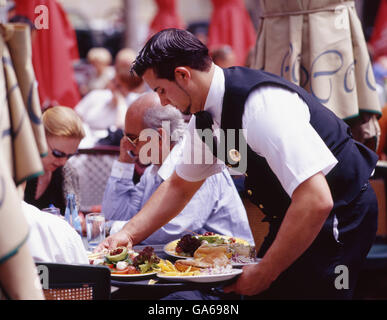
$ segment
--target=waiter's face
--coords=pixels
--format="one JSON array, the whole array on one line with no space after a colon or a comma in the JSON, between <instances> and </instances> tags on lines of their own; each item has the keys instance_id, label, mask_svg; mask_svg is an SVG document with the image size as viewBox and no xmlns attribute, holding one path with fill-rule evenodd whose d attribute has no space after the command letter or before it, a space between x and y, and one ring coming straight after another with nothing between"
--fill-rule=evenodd
<instances>
[{"instance_id":1,"label":"waiter's face","mask_svg":"<svg viewBox=\"0 0 387 320\"><path fill-rule=\"evenodd\" d=\"M189 76L184 71L180 72L179 71L175 72L175 80L171 81L167 79L158 78L152 69L149 69L144 73L143 78L154 92L158 94L162 105L164 106L169 104L175 107L183 113L183 114L188 115L196 112L197 111L193 103L194 99L190 89L190 80Z\"/></svg>"}]
</instances>

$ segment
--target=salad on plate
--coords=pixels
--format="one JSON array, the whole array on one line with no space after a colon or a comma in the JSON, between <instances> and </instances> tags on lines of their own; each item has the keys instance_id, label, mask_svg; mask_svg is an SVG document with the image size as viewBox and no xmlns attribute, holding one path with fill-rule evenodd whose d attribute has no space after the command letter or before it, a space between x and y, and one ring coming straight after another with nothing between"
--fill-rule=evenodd
<instances>
[{"instance_id":1,"label":"salad on plate","mask_svg":"<svg viewBox=\"0 0 387 320\"><path fill-rule=\"evenodd\" d=\"M147 246L141 251L137 252L133 250L129 250L125 247L118 247L108 251L106 250L98 254L93 254L89 256L89 263L95 265L104 265L109 267L112 275L142 275L159 272L159 265L160 260L154 252L154 248Z\"/></svg>"}]
</instances>

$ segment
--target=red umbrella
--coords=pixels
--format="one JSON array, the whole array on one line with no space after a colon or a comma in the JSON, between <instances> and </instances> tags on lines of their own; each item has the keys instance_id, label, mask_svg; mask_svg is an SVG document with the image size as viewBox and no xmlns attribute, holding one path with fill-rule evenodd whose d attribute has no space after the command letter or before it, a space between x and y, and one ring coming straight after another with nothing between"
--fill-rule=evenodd
<instances>
[{"instance_id":1,"label":"red umbrella","mask_svg":"<svg viewBox=\"0 0 387 320\"><path fill-rule=\"evenodd\" d=\"M69 22L65 13L60 4L53 0L15 0L15 8L16 14L25 16L31 20L37 28L34 32L34 37L32 43L32 59L38 85L40 100L43 107L56 104L74 107L80 99L80 95L76 83L72 65L72 61L79 58L75 32ZM46 7L38 7L42 5ZM47 26L44 22L48 22Z\"/></svg>"},{"instance_id":2,"label":"red umbrella","mask_svg":"<svg viewBox=\"0 0 387 320\"><path fill-rule=\"evenodd\" d=\"M176 0L155 0L158 8L158 11L154 17L151 23L149 36L151 36L155 33L164 29L169 28L175 28L184 29L185 27L177 11L176 6Z\"/></svg>"},{"instance_id":3,"label":"red umbrella","mask_svg":"<svg viewBox=\"0 0 387 320\"><path fill-rule=\"evenodd\" d=\"M387 0L382 0L379 7L374 27L370 41L370 43L374 51L373 53L373 57L375 60L380 56L387 55Z\"/></svg>"},{"instance_id":4,"label":"red umbrella","mask_svg":"<svg viewBox=\"0 0 387 320\"><path fill-rule=\"evenodd\" d=\"M236 56L236 65L244 65L249 50L255 45L256 39L256 32L249 15L244 5L243 0L212 0L213 8L208 35L208 48L213 49L226 44L231 46Z\"/></svg>"}]
</instances>

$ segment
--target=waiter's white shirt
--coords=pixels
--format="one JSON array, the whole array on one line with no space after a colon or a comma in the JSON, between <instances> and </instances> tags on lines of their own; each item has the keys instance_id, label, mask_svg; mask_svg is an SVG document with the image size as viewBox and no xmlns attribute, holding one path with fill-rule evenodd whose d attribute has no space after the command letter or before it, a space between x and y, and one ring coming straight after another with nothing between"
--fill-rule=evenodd
<instances>
[{"instance_id":1,"label":"waiter's white shirt","mask_svg":"<svg viewBox=\"0 0 387 320\"><path fill-rule=\"evenodd\" d=\"M311 125L309 108L298 94L276 86L265 85L253 90L249 95L245 103L245 108L242 120L242 128L247 142L251 149L266 159L271 169L276 175L285 191L291 197L295 189L303 182L318 172L323 172L326 176L338 161ZM224 169L224 164L214 157L212 163L191 164L188 159L198 148L202 143L198 135L195 131L195 115L189 122L186 134L191 143L187 143L183 152L184 156L182 162L176 166L176 173L182 178L189 181L195 181L202 180ZM225 77L222 69L216 66L214 74L204 108L212 115L214 121L213 130L220 129L222 107L225 90Z\"/></svg>"}]
</instances>

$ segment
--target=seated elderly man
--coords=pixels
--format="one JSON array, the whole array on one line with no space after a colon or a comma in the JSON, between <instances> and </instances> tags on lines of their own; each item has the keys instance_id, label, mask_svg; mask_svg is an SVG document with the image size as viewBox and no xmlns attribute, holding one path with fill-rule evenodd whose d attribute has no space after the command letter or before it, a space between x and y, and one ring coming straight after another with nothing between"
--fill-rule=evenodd
<instances>
[{"instance_id":1,"label":"seated elderly man","mask_svg":"<svg viewBox=\"0 0 387 320\"><path fill-rule=\"evenodd\" d=\"M102 205L102 210L108 220L125 220L112 223L111 233L115 233L144 206L147 201L162 182L173 174L176 162L181 158L181 149L184 142L183 135L185 125L181 113L175 108L171 106L161 106L157 94L151 92L138 98L127 112L125 120L125 136L121 139L119 159L113 164L112 172L106 187ZM245 209L228 171L226 170L210 177L206 181L179 215L144 240L142 244L155 244L166 243L181 237L192 231L198 233L210 232L243 238L253 245L254 242ZM150 150L152 154L150 156L152 163L145 171L137 186L133 182L134 162L139 161L144 162L149 154L143 150ZM157 135L157 141L140 141L139 136L143 129L152 129ZM149 145L157 146L157 148L148 148ZM155 149L159 150L158 155Z\"/></svg>"}]
</instances>

